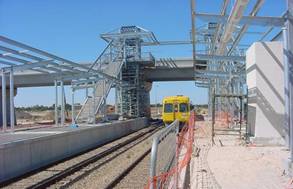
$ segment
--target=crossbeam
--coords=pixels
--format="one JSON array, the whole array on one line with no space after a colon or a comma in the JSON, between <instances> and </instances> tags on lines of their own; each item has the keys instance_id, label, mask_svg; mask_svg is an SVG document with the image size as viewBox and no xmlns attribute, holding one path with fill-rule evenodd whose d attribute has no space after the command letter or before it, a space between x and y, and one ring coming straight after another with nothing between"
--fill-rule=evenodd
<instances>
[{"instance_id":1,"label":"crossbeam","mask_svg":"<svg viewBox=\"0 0 293 189\"><path fill-rule=\"evenodd\" d=\"M220 61L236 61L243 62L247 59L246 58L245 56L235 56L215 55L200 54L196 54L196 58L202 60L209 60L213 61L211 60Z\"/></svg>"},{"instance_id":2,"label":"crossbeam","mask_svg":"<svg viewBox=\"0 0 293 189\"><path fill-rule=\"evenodd\" d=\"M283 17L271 17L265 16L267 17L261 16L244 16L240 19L239 24L257 25L260 26L269 26L280 27L284 26L285 20L287 20ZM220 23L222 24L227 22L228 16L226 15L213 14L201 13L196 13L196 17L204 21L211 22L215 22Z\"/></svg>"}]
</instances>

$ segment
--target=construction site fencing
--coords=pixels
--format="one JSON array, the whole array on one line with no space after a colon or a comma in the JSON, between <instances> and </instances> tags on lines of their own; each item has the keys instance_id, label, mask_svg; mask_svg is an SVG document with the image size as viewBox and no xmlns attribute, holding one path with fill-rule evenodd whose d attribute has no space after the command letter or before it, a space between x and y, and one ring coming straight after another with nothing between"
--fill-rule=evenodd
<instances>
[{"instance_id":1,"label":"construction site fencing","mask_svg":"<svg viewBox=\"0 0 293 189\"><path fill-rule=\"evenodd\" d=\"M170 125L164 129L154 137L153 141L151 157L150 177L146 186L145 189L170 188L178 188L180 185L182 188L185 182L186 169L189 164L191 157L192 153L192 149L194 137L195 115L194 111L192 111L189 121L185 125L179 133L179 121L177 120Z\"/></svg>"},{"instance_id":2,"label":"construction site fencing","mask_svg":"<svg viewBox=\"0 0 293 189\"><path fill-rule=\"evenodd\" d=\"M219 111L220 112L216 112L215 115L215 120L220 126L225 127L229 127L229 125L232 121L232 117L230 113L229 112Z\"/></svg>"},{"instance_id":3,"label":"construction site fencing","mask_svg":"<svg viewBox=\"0 0 293 189\"><path fill-rule=\"evenodd\" d=\"M153 139L151 154L151 160L150 173L151 177L153 177L158 174L165 172L170 169L170 168L174 163L176 152L177 135L179 131L179 122L180 121L176 120L175 121L155 135Z\"/></svg>"}]
</instances>

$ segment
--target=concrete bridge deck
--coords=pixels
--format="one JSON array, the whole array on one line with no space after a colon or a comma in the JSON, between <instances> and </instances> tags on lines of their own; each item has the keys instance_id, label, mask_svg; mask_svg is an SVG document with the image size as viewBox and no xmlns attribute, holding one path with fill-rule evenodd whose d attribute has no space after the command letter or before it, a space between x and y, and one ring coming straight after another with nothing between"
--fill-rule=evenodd
<instances>
[{"instance_id":1,"label":"concrete bridge deck","mask_svg":"<svg viewBox=\"0 0 293 189\"><path fill-rule=\"evenodd\" d=\"M144 69L146 80L151 82L154 81L184 81L193 80L194 78L193 65L192 58L179 58L177 59L170 59L166 60L162 59L158 60L155 67L149 67ZM28 70L21 72L15 72L14 80L14 84L15 88L24 87L54 86L54 81L58 75L53 73L51 74L45 74ZM64 80L64 85L70 85L71 80ZM8 81L7 79L7 85L9 85ZM86 63L85 65L91 65ZM2 84L0 81L0 87ZM1 77L0 80L1 82Z\"/></svg>"}]
</instances>

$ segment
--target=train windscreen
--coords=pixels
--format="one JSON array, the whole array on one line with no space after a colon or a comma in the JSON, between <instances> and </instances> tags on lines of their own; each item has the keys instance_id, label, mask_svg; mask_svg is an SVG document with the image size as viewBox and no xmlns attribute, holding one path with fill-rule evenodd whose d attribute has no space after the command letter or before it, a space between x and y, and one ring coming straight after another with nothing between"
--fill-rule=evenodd
<instances>
[{"instance_id":1,"label":"train windscreen","mask_svg":"<svg viewBox=\"0 0 293 189\"><path fill-rule=\"evenodd\" d=\"M169 103L168 103L164 105L164 112L167 113L172 113L173 111L173 104Z\"/></svg>"},{"instance_id":2,"label":"train windscreen","mask_svg":"<svg viewBox=\"0 0 293 189\"><path fill-rule=\"evenodd\" d=\"M181 103L179 106L179 111L182 112L188 112L188 104L185 103Z\"/></svg>"}]
</instances>

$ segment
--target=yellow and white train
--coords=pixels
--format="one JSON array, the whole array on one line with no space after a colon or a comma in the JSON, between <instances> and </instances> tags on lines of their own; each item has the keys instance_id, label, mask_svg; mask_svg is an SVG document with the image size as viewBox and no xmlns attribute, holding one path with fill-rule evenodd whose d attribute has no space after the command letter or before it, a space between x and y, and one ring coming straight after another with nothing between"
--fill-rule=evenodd
<instances>
[{"instance_id":1,"label":"yellow and white train","mask_svg":"<svg viewBox=\"0 0 293 189\"><path fill-rule=\"evenodd\" d=\"M190 101L189 97L181 95L176 95L178 96L173 96L165 97L163 100L163 107L162 116L163 122L167 125L171 123L175 120L177 119L182 124L183 124L189 120L190 114Z\"/></svg>"}]
</instances>

